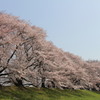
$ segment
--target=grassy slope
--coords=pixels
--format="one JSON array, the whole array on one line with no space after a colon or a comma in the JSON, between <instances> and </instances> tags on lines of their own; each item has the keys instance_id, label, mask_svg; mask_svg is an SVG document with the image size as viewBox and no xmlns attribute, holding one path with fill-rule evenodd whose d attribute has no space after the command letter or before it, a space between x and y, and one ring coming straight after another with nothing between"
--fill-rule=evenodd
<instances>
[{"instance_id":1,"label":"grassy slope","mask_svg":"<svg viewBox=\"0 0 100 100\"><path fill-rule=\"evenodd\" d=\"M99 100L100 98L100 92L98 92L98 93L85 90L67 90L51 89L38 89L34 88L20 89L16 87L2 87L4 88L0 89L0 100Z\"/></svg>"}]
</instances>

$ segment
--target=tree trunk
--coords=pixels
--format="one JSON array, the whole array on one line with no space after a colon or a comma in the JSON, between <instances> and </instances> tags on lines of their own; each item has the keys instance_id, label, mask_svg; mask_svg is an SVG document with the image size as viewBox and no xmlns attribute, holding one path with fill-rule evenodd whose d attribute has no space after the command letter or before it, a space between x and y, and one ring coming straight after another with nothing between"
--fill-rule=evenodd
<instances>
[{"instance_id":1,"label":"tree trunk","mask_svg":"<svg viewBox=\"0 0 100 100\"><path fill-rule=\"evenodd\" d=\"M17 78L16 77L16 82L14 82L15 85L19 87L24 87L24 86L21 79Z\"/></svg>"},{"instance_id":2,"label":"tree trunk","mask_svg":"<svg viewBox=\"0 0 100 100\"><path fill-rule=\"evenodd\" d=\"M43 77L41 81L41 87L45 88L45 77Z\"/></svg>"}]
</instances>

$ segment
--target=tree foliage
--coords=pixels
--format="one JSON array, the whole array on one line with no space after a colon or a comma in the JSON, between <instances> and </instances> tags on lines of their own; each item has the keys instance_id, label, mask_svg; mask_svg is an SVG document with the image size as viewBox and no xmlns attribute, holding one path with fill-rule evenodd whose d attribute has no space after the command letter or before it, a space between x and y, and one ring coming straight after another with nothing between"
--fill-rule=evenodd
<instances>
[{"instance_id":1,"label":"tree foliage","mask_svg":"<svg viewBox=\"0 0 100 100\"><path fill-rule=\"evenodd\" d=\"M38 27L34 26L32 26L28 23L24 21L19 19L18 17L12 16L8 14L2 13L0 13L0 84L5 86L8 85L25 86L29 86L53 88L68 88L77 89L81 88L86 89L91 89L100 90L100 75L99 73L100 67L97 68L88 62L83 61L81 58L68 52L64 52L64 51L56 47L53 43L48 41L45 39L46 35L45 31L42 29Z\"/></svg>"}]
</instances>

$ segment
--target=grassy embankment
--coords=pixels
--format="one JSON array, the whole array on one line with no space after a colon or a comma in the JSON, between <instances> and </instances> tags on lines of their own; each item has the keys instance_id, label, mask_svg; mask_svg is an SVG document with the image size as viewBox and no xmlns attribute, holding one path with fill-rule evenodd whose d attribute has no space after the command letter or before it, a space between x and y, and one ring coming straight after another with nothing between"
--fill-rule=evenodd
<instances>
[{"instance_id":1,"label":"grassy embankment","mask_svg":"<svg viewBox=\"0 0 100 100\"><path fill-rule=\"evenodd\" d=\"M51 89L45 89L41 88L43 89L32 88L28 88L24 89L22 88L20 89L16 87L2 87L4 88L0 89L0 100L100 100L100 92L96 92L84 90L67 90Z\"/></svg>"}]
</instances>

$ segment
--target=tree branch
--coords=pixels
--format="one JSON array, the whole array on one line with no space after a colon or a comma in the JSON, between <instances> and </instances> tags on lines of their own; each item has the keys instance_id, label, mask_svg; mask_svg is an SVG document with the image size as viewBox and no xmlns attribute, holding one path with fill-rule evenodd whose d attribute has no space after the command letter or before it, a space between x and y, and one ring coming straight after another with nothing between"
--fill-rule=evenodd
<instances>
[{"instance_id":1,"label":"tree branch","mask_svg":"<svg viewBox=\"0 0 100 100\"><path fill-rule=\"evenodd\" d=\"M16 51L18 48L18 46L16 46L16 48L11 55L7 61L7 65L8 65L11 59L14 55Z\"/></svg>"}]
</instances>

